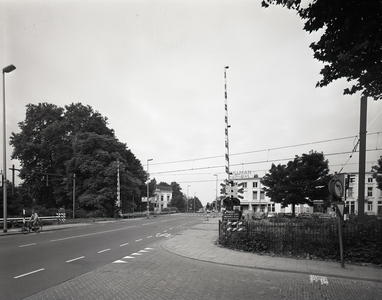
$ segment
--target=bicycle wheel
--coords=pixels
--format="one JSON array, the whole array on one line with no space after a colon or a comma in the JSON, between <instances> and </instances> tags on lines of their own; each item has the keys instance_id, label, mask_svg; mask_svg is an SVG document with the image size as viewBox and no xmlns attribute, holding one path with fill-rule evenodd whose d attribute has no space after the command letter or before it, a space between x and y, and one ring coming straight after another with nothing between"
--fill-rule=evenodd
<instances>
[{"instance_id":1,"label":"bicycle wheel","mask_svg":"<svg viewBox=\"0 0 382 300\"><path fill-rule=\"evenodd\" d=\"M35 233L40 233L40 232L42 228L41 223L37 223L39 224L34 225L33 230Z\"/></svg>"},{"instance_id":2,"label":"bicycle wheel","mask_svg":"<svg viewBox=\"0 0 382 300\"><path fill-rule=\"evenodd\" d=\"M24 225L21 230L23 234L28 234L29 232L29 227Z\"/></svg>"}]
</instances>

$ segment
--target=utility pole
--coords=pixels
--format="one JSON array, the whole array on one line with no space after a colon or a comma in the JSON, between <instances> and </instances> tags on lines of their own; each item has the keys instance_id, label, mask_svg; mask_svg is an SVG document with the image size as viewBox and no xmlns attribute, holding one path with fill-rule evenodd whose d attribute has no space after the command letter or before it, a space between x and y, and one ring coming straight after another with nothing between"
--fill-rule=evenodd
<instances>
[{"instance_id":1,"label":"utility pole","mask_svg":"<svg viewBox=\"0 0 382 300\"><path fill-rule=\"evenodd\" d=\"M366 152L366 136L367 130L366 126L367 120L367 99L366 95L361 97L360 118L360 138L359 161L359 169L358 202L358 218L361 223L365 220L364 212L365 210L365 174Z\"/></svg>"},{"instance_id":2,"label":"utility pole","mask_svg":"<svg viewBox=\"0 0 382 300\"><path fill-rule=\"evenodd\" d=\"M73 174L73 220L75 217L75 182L76 174Z\"/></svg>"}]
</instances>

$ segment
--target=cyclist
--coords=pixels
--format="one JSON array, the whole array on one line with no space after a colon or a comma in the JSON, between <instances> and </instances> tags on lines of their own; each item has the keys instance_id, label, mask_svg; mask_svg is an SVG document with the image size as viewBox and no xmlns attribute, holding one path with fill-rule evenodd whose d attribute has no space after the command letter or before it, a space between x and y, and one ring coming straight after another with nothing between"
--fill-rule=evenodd
<instances>
[{"instance_id":1,"label":"cyclist","mask_svg":"<svg viewBox=\"0 0 382 300\"><path fill-rule=\"evenodd\" d=\"M32 213L30 219L30 223L28 223L34 227L36 227L37 224L40 225L40 221L39 217L37 213L34 209L32 209Z\"/></svg>"}]
</instances>

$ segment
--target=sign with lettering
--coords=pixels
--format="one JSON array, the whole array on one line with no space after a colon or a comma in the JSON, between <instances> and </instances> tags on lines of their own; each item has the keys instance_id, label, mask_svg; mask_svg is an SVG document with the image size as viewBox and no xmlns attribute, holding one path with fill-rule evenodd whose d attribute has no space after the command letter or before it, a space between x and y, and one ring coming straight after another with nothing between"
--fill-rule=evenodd
<instances>
[{"instance_id":1,"label":"sign with lettering","mask_svg":"<svg viewBox=\"0 0 382 300\"><path fill-rule=\"evenodd\" d=\"M250 170L248 171L233 171L230 177L232 179L241 179L256 178L257 176L254 171L250 171Z\"/></svg>"},{"instance_id":2,"label":"sign with lettering","mask_svg":"<svg viewBox=\"0 0 382 300\"><path fill-rule=\"evenodd\" d=\"M238 221L240 218L240 212L238 211L226 211L223 215L223 221Z\"/></svg>"}]
</instances>

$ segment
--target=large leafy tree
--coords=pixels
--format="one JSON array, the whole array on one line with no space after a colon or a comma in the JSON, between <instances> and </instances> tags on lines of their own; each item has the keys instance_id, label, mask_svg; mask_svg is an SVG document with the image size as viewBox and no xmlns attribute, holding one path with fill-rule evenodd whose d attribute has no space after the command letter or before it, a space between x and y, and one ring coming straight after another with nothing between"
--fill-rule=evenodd
<instances>
[{"instance_id":1,"label":"large leafy tree","mask_svg":"<svg viewBox=\"0 0 382 300\"><path fill-rule=\"evenodd\" d=\"M314 52L314 57L325 64L320 73L324 77L316 84L321 88L340 78L345 78L352 85L344 90L344 94L353 94L359 91L365 96L380 100L382 96L382 25L382 1L378 0L313 0L306 6L302 0L262 0L262 6L267 7L271 4L282 5L295 10L305 23L304 30L310 33L316 31L323 31L320 40L311 44L311 48Z\"/></svg>"},{"instance_id":2,"label":"large leafy tree","mask_svg":"<svg viewBox=\"0 0 382 300\"><path fill-rule=\"evenodd\" d=\"M377 181L377 185L378 189L382 190L382 157L381 155L378 161L378 164L373 166L372 168L373 176L376 180Z\"/></svg>"},{"instance_id":3,"label":"large leafy tree","mask_svg":"<svg viewBox=\"0 0 382 300\"><path fill-rule=\"evenodd\" d=\"M142 167L141 163L125 145L117 140L113 131L107 127L107 120L89 106L85 106L79 103L60 108L52 104L42 103L37 105L29 104L27 108L25 121L19 123L20 133L12 133L10 144L14 147L12 158L20 161L21 169L20 176L23 180L22 188L25 195L30 195L34 203L46 207L71 206L73 194L73 179L76 175L76 197L80 207L94 214L113 215L115 209L114 205L117 195L117 170L119 169L121 188L121 197L125 210L130 211L134 205L134 199L139 199L147 176Z\"/></svg>"},{"instance_id":4,"label":"large leafy tree","mask_svg":"<svg viewBox=\"0 0 382 300\"><path fill-rule=\"evenodd\" d=\"M302 154L302 156L296 156L294 160L289 162L285 165L277 165L272 164L271 168L267 174L262 178L261 182L267 195L273 201L277 203L281 203L283 208L292 205L292 213L295 214L295 205L302 204L307 204L312 206L314 200L323 200L327 198L329 194L327 186L330 179L328 165L328 161L324 159L324 154L312 151L308 154Z\"/></svg>"}]
</instances>

